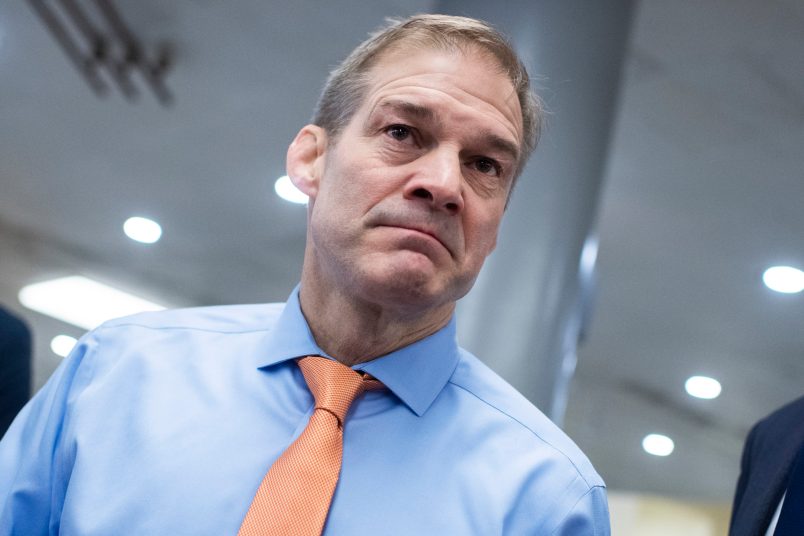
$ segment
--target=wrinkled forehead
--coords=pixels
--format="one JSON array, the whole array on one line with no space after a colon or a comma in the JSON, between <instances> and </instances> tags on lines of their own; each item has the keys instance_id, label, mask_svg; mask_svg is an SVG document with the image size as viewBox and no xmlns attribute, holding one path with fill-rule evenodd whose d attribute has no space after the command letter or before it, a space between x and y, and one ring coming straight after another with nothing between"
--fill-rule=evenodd
<instances>
[{"instance_id":1,"label":"wrinkled forehead","mask_svg":"<svg viewBox=\"0 0 804 536\"><path fill-rule=\"evenodd\" d=\"M389 77L393 77L404 69L406 63L414 56L428 55L437 56L453 55L457 58L473 60L474 65L479 66L483 72L482 79L457 81L456 86L469 82L479 84L481 89L486 89L492 100L501 103L505 103L506 114L516 126L520 143L522 142L523 122L523 110L514 82L502 62L496 55L486 48L468 41L450 42L424 42L414 36L402 39L390 45L374 57L365 74L364 90L358 107L362 107L374 87L381 84Z\"/></svg>"}]
</instances>

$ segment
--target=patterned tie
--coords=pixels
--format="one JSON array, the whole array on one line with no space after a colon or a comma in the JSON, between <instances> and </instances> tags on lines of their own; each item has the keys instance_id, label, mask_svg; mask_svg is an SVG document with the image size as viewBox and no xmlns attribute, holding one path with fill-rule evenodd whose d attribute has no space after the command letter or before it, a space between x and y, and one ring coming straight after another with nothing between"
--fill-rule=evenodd
<instances>
[{"instance_id":1,"label":"patterned tie","mask_svg":"<svg viewBox=\"0 0 804 536\"><path fill-rule=\"evenodd\" d=\"M800 449L791 471L783 504L778 522L773 536L800 536L804 535L804 444Z\"/></svg>"},{"instance_id":2,"label":"patterned tie","mask_svg":"<svg viewBox=\"0 0 804 536\"><path fill-rule=\"evenodd\" d=\"M240 528L238 536L318 536L322 533L341 468L343 445L343 424L351 403L366 390L382 388L382 383L375 379L363 376L337 361L311 355L297 361L315 401L315 408L304 431L273 464L264 478Z\"/></svg>"}]
</instances>

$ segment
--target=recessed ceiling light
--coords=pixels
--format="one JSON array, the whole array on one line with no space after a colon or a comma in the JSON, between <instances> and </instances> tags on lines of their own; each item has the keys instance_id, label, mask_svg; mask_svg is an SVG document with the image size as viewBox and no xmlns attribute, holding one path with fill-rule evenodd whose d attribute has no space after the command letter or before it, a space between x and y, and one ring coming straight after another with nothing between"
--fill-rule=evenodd
<instances>
[{"instance_id":1,"label":"recessed ceiling light","mask_svg":"<svg viewBox=\"0 0 804 536\"><path fill-rule=\"evenodd\" d=\"M57 355L61 357L66 357L70 353L77 342L77 339L68 335L61 334L53 338L50 344L51 350Z\"/></svg>"},{"instance_id":2,"label":"recessed ceiling light","mask_svg":"<svg viewBox=\"0 0 804 536\"><path fill-rule=\"evenodd\" d=\"M721 384L714 378L703 376L692 376L685 381L685 388L688 394L694 397L704 399L713 399L718 397L722 390Z\"/></svg>"},{"instance_id":3,"label":"recessed ceiling light","mask_svg":"<svg viewBox=\"0 0 804 536\"><path fill-rule=\"evenodd\" d=\"M782 293L797 293L804 290L804 272L796 268L788 266L774 266L766 270L763 275L763 281L769 289Z\"/></svg>"},{"instance_id":4,"label":"recessed ceiling light","mask_svg":"<svg viewBox=\"0 0 804 536\"><path fill-rule=\"evenodd\" d=\"M156 242L161 238L162 232L161 226L156 222L150 219L142 217L129 217L124 223L123 228L126 235L133 240L143 243L151 244Z\"/></svg>"},{"instance_id":5,"label":"recessed ceiling light","mask_svg":"<svg viewBox=\"0 0 804 536\"><path fill-rule=\"evenodd\" d=\"M658 434L649 434L643 439L642 444L644 450L648 453L657 456L667 456L673 452L674 448L674 443L672 439L664 435Z\"/></svg>"},{"instance_id":6,"label":"recessed ceiling light","mask_svg":"<svg viewBox=\"0 0 804 536\"><path fill-rule=\"evenodd\" d=\"M275 182L274 189L278 196L287 201L298 204L306 204L308 201L308 196L297 189L288 176L286 175L281 177Z\"/></svg>"},{"instance_id":7,"label":"recessed ceiling light","mask_svg":"<svg viewBox=\"0 0 804 536\"><path fill-rule=\"evenodd\" d=\"M33 310L85 329L93 329L107 320L140 312L165 309L164 306L151 302L82 276L71 276L29 285L20 290L18 297L23 305Z\"/></svg>"}]
</instances>

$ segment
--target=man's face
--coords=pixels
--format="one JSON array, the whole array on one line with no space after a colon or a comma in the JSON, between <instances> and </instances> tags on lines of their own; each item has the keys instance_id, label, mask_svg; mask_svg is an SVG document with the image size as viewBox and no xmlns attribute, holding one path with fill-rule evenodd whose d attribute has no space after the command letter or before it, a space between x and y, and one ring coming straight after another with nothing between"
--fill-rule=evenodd
<instances>
[{"instance_id":1,"label":"man's face","mask_svg":"<svg viewBox=\"0 0 804 536\"><path fill-rule=\"evenodd\" d=\"M464 53L427 50L386 53L371 71L370 82L362 105L334 143L330 140L323 154L323 170L310 200L309 250L316 277L356 298L415 312L455 304L471 287L487 255L492 252L517 163L522 137L522 123L519 102L513 87L491 56L470 48Z\"/></svg>"}]
</instances>

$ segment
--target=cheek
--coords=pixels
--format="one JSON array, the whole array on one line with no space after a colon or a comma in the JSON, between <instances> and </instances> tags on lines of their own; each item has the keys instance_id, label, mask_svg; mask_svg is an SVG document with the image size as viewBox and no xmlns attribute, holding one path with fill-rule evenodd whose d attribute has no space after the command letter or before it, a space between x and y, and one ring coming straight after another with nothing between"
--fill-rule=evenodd
<instances>
[{"instance_id":1,"label":"cheek","mask_svg":"<svg viewBox=\"0 0 804 536\"><path fill-rule=\"evenodd\" d=\"M363 174L359 173L358 167L341 166L337 170L333 169L326 175L321 183L312 211L311 226L322 234L347 235L354 233L356 229L360 227L362 219L374 204L376 185Z\"/></svg>"},{"instance_id":2,"label":"cheek","mask_svg":"<svg viewBox=\"0 0 804 536\"><path fill-rule=\"evenodd\" d=\"M393 172L376 169L372 170L360 170L354 169L347 172L331 193L332 208L348 212L354 217L362 217L378 205L388 201L395 196L397 190L394 186L395 179Z\"/></svg>"},{"instance_id":3,"label":"cheek","mask_svg":"<svg viewBox=\"0 0 804 536\"><path fill-rule=\"evenodd\" d=\"M339 203L359 203L365 195L377 189L382 182L378 177L383 174L377 172L375 167L349 159L345 161L341 161L337 167L333 167L324 175L321 188L327 196Z\"/></svg>"},{"instance_id":4,"label":"cheek","mask_svg":"<svg viewBox=\"0 0 804 536\"><path fill-rule=\"evenodd\" d=\"M495 212L492 216L488 216L481 218L477 218L470 227L465 227L467 230L467 247L470 254L479 257L481 262L492 252L495 247L502 214Z\"/></svg>"}]
</instances>

